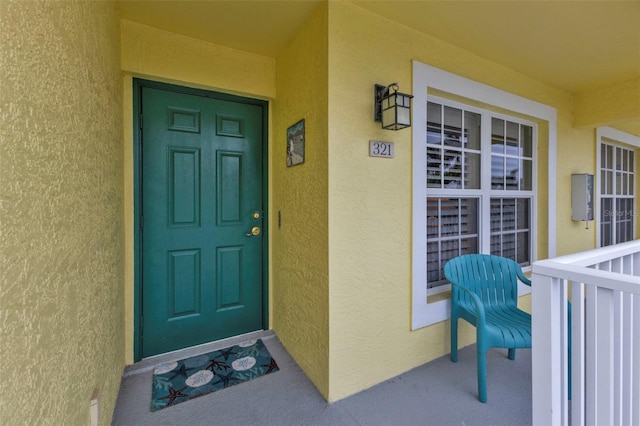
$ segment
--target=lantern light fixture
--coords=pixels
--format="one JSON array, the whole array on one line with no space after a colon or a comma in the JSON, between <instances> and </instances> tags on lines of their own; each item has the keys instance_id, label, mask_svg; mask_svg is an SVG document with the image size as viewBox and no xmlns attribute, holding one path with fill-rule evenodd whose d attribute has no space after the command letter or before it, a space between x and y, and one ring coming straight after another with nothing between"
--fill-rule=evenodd
<instances>
[{"instance_id":1,"label":"lantern light fixture","mask_svg":"<svg viewBox=\"0 0 640 426\"><path fill-rule=\"evenodd\" d=\"M382 122L382 128L390 130L399 130L411 126L411 100L414 96L398 92L399 87L398 83L393 83L387 86L376 84L374 88L375 106L375 111L374 120Z\"/></svg>"}]
</instances>

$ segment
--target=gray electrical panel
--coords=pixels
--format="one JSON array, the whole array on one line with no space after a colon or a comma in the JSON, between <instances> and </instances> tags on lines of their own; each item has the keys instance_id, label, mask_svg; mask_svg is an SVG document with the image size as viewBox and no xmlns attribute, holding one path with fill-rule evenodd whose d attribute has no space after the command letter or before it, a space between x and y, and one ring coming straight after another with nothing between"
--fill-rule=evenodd
<instances>
[{"instance_id":1,"label":"gray electrical panel","mask_svg":"<svg viewBox=\"0 0 640 426\"><path fill-rule=\"evenodd\" d=\"M572 174L571 191L571 202L572 220L577 221L590 221L594 220L594 176L591 174Z\"/></svg>"}]
</instances>

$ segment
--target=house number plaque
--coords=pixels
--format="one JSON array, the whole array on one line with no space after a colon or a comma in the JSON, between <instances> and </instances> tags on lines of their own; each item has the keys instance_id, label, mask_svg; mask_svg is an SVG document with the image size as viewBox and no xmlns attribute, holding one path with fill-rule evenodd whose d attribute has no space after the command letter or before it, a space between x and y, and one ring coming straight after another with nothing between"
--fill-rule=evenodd
<instances>
[{"instance_id":1,"label":"house number plaque","mask_svg":"<svg viewBox=\"0 0 640 426\"><path fill-rule=\"evenodd\" d=\"M380 141L370 140L369 153L370 157L394 158L394 144L391 142L384 142Z\"/></svg>"}]
</instances>

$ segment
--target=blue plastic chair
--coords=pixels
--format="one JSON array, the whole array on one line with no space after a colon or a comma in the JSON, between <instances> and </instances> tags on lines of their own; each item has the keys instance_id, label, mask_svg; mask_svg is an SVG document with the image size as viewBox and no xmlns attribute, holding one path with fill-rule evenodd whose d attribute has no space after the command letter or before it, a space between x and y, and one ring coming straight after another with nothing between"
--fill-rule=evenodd
<instances>
[{"instance_id":1,"label":"blue plastic chair","mask_svg":"<svg viewBox=\"0 0 640 426\"><path fill-rule=\"evenodd\" d=\"M486 377L486 352L491 348L508 348L508 359L515 359L515 348L531 348L531 315L517 308L518 289L517 279L530 286L532 281L525 277L519 265L511 259L485 254L469 254L450 259L444 267L445 276L452 285L451 296L451 361L458 362L458 319L462 318L476 327L477 345L478 398L483 403L487 402Z\"/></svg>"}]
</instances>

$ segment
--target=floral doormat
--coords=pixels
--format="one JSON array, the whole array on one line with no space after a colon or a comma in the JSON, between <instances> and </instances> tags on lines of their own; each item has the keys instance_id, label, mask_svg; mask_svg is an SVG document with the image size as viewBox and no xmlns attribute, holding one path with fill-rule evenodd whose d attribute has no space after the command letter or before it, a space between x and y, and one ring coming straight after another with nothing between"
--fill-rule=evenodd
<instances>
[{"instance_id":1,"label":"floral doormat","mask_svg":"<svg viewBox=\"0 0 640 426\"><path fill-rule=\"evenodd\" d=\"M260 339L246 342L224 349L178 361L161 364L154 369L151 408L151 412L170 406L250 380L279 370L278 365Z\"/></svg>"}]
</instances>

